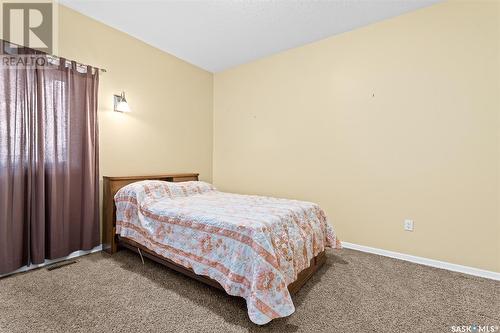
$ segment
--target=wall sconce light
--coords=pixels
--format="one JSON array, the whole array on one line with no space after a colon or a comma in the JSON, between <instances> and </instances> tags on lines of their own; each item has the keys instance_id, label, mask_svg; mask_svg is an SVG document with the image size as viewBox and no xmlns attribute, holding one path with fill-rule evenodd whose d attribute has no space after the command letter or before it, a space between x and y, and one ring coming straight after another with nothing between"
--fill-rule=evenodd
<instances>
[{"instance_id":1,"label":"wall sconce light","mask_svg":"<svg viewBox=\"0 0 500 333\"><path fill-rule=\"evenodd\" d=\"M121 95L114 95L114 111L121 112L131 112L130 108L126 100L125 96L125 92L122 92Z\"/></svg>"}]
</instances>

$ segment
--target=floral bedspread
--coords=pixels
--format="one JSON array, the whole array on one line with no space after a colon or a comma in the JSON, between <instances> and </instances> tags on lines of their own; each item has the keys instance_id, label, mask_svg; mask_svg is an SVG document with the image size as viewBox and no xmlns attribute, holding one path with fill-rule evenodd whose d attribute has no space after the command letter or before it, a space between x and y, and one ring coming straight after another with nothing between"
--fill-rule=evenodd
<instances>
[{"instance_id":1,"label":"floral bedspread","mask_svg":"<svg viewBox=\"0 0 500 333\"><path fill-rule=\"evenodd\" d=\"M310 260L327 247L340 248L340 244L322 209L314 203L260 196L231 194L218 191L210 184L198 181L175 183L159 181L141 181L122 187L115 196L117 223L116 232L143 245L158 254L194 271L198 275L208 276L220 283L228 294L243 297L246 301L249 316L252 322L262 325L275 318L288 316L295 311L287 286L296 280L298 273L309 266Z\"/></svg>"}]
</instances>

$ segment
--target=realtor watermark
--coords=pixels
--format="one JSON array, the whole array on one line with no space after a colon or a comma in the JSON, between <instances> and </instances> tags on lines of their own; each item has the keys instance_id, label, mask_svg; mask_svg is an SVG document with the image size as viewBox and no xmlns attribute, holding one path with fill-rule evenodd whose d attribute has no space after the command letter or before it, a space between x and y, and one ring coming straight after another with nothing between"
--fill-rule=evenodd
<instances>
[{"instance_id":1,"label":"realtor watermark","mask_svg":"<svg viewBox=\"0 0 500 333\"><path fill-rule=\"evenodd\" d=\"M461 325L451 326L451 332L456 333L493 333L498 332L500 331L500 327L497 325L484 325L472 324L470 325Z\"/></svg>"},{"instance_id":2,"label":"realtor watermark","mask_svg":"<svg viewBox=\"0 0 500 333\"><path fill-rule=\"evenodd\" d=\"M41 54L53 54L57 53L57 24L58 20L57 13L57 2L53 0L0 0L0 37L3 41L0 53L1 58L0 61L2 66L20 67L43 66L48 63L47 58Z\"/></svg>"},{"instance_id":3,"label":"realtor watermark","mask_svg":"<svg viewBox=\"0 0 500 333\"><path fill-rule=\"evenodd\" d=\"M45 66L48 64L48 60L45 56L41 55L25 55L15 56L2 54L0 63L4 67L17 67L15 68L24 67L36 67Z\"/></svg>"},{"instance_id":4,"label":"realtor watermark","mask_svg":"<svg viewBox=\"0 0 500 333\"><path fill-rule=\"evenodd\" d=\"M0 0L1 31L1 36L4 41L8 41L14 44L9 46L13 48L19 49L18 45L41 51L52 55L55 51L56 42L57 6L57 2L50 0Z\"/></svg>"}]
</instances>

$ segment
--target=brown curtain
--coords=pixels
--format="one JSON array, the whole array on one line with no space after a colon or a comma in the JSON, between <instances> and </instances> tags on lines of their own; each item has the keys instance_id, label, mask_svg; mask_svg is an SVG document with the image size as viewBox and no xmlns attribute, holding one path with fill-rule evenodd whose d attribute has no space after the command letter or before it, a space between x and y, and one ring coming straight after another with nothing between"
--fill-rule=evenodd
<instances>
[{"instance_id":1,"label":"brown curtain","mask_svg":"<svg viewBox=\"0 0 500 333\"><path fill-rule=\"evenodd\" d=\"M74 61L70 67L65 66L66 61L62 58L58 66L49 64L46 56L38 55L46 60L45 65L27 66L1 63L0 69L0 274L10 272L24 265L41 263L46 259L53 259L65 256L76 250L89 250L99 244L98 176L98 136L97 113L98 70L89 67L81 69Z\"/></svg>"}]
</instances>

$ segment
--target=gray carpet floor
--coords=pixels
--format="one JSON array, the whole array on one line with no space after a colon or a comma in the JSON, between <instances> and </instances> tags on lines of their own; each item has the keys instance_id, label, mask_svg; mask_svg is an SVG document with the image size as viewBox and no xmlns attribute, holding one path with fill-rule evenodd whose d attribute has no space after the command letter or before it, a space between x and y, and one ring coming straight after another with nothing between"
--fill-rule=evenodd
<instances>
[{"instance_id":1,"label":"gray carpet floor","mask_svg":"<svg viewBox=\"0 0 500 333\"><path fill-rule=\"evenodd\" d=\"M260 327L251 323L247 316L245 303L241 298L231 297L222 292L179 274L149 260L143 265L137 255L125 250L111 256L104 253L97 253L79 258L77 263L50 271L41 269L0 279L0 332L269 332L452 332L451 326L476 324L485 325L500 325L500 282L460 274L351 250L328 251L328 262L294 297L296 312L287 318L279 319Z\"/></svg>"}]
</instances>

